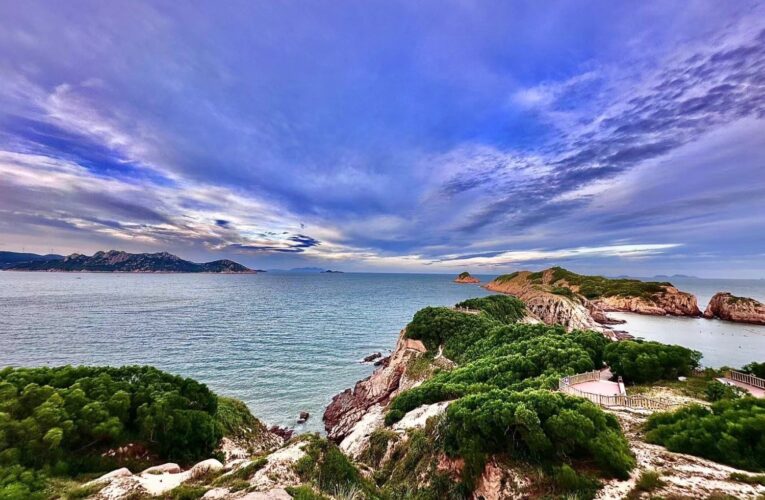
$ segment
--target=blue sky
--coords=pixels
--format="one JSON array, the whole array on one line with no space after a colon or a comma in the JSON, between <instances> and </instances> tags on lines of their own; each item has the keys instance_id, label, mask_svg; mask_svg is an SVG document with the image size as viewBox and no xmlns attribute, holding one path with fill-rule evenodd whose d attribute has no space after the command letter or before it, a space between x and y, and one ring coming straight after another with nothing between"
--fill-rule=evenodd
<instances>
[{"instance_id":1,"label":"blue sky","mask_svg":"<svg viewBox=\"0 0 765 500\"><path fill-rule=\"evenodd\" d=\"M464 2L278 2L0 2L0 247L7 250L69 253L114 248L135 251L170 251L195 261L228 257L260 269L312 265L347 270L493 273L508 270L563 265L582 272L643 275L680 273L727 277L765 277L765 6L760 2Z\"/></svg>"}]
</instances>

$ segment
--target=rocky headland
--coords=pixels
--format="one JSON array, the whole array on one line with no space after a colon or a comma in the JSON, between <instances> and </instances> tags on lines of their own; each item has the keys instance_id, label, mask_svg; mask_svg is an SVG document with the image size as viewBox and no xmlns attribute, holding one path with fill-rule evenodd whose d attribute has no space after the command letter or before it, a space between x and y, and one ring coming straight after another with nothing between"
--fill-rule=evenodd
<instances>
[{"instance_id":1,"label":"rocky headland","mask_svg":"<svg viewBox=\"0 0 765 500\"><path fill-rule=\"evenodd\" d=\"M22 262L6 267L7 270L26 271L75 272L172 273L222 273L227 274L257 272L233 261L226 259L203 263L196 263L185 260L166 252L134 254L122 251L112 250L96 252L92 257L75 253L61 259L45 260L37 260Z\"/></svg>"},{"instance_id":2,"label":"rocky headland","mask_svg":"<svg viewBox=\"0 0 765 500\"><path fill-rule=\"evenodd\" d=\"M476 284L480 283L480 280L474 277L468 272L462 272L454 279L454 283L467 284Z\"/></svg>"},{"instance_id":3,"label":"rocky headland","mask_svg":"<svg viewBox=\"0 0 765 500\"><path fill-rule=\"evenodd\" d=\"M727 292L719 292L713 296L705 310L704 317L709 318L716 318L728 321L753 324L765 325L765 304L750 298L735 296Z\"/></svg>"},{"instance_id":4,"label":"rocky headland","mask_svg":"<svg viewBox=\"0 0 765 500\"><path fill-rule=\"evenodd\" d=\"M604 326L620 322L608 317L607 312L629 312L653 315L701 316L695 296L679 290L667 282L647 282L631 279L613 279L597 276L580 275L559 267L554 267L540 272L522 271L500 276L483 286L488 290L516 296L525 302L529 311L547 324L561 324L570 329L593 329L602 330Z\"/></svg>"}]
</instances>

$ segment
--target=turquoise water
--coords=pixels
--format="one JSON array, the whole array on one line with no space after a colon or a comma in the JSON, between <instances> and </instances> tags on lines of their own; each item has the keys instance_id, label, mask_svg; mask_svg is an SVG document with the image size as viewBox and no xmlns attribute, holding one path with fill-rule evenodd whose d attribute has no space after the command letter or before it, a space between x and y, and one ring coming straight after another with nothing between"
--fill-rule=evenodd
<instances>
[{"instance_id":1,"label":"turquoise water","mask_svg":"<svg viewBox=\"0 0 765 500\"><path fill-rule=\"evenodd\" d=\"M299 411L308 410L312 418L299 430L322 430L321 414L333 395L369 375L374 367L357 362L374 351L389 352L399 332L418 309L430 305L450 305L469 297L487 295L479 286L452 284L453 276L402 274L308 274L268 273L255 275L31 273L0 272L0 365L32 366L72 364L148 364L206 382L214 391L243 399L254 413L270 424L294 426ZM704 352L706 365L740 365L753 360L765 361L765 328L709 320L625 315L629 323L620 327L642 337L686 345ZM765 281L677 280L679 288L699 294L701 309L715 291L724 290L765 300Z\"/></svg>"},{"instance_id":2,"label":"turquoise water","mask_svg":"<svg viewBox=\"0 0 765 500\"><path fill-rule=\"evenodd\" d=\"M254 413L270 424L293 425L301 409L311 412L311 419L300 430L322 430L321 414L333 395L369 375L373 368L357 361L375 350L386 353L394 346L396 337L417 310L428 305L450 305L470 297L487 295L479 286L451 284L453 276L398 274L287 274L266 273L257 275L32 273L0 272L0 365L32 366L72 364L148 364L205 382L217 392L243 399Z\"/></svg>"}]
</instances>

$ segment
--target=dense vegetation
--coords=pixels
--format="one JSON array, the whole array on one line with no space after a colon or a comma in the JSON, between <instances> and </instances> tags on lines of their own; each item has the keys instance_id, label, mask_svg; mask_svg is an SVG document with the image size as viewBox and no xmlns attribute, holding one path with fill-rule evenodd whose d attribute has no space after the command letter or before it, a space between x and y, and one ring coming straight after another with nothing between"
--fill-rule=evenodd
<instances>
[{"instance_id":1,"label":"dense vegetation","mask_svg":"<svg viewBox=\"0 0 765 500\"><path fill-rule=\"evenodd\" d=\"M0 370L0 495L13 497L9 492L27 492L29 497L42 486L42 473L57 475L71 475L83 472L104 470L114 466L114 460L101 456L105 450L130 442L138 442L154 457L186 462L209 456L222 434L222 427L215 419L218 403L217 397L204 385L193 380L168 374L151 367L132 366L119 368L66 366L57 368L7 369Z\"/></svg>"},{"instance_id":2,"label":"dense vegetation","mask_svg":"<svg viewBox=\"0 0 765 500\"><path fill-rule=\"evenodd\" d=\"M517 298L503 295L491 295L486 297L469 299L459 303L455 306L463 308L482 311L491 318L502 323L514 323L522 319L525 315L526 311L525 304Z\"/></svg>"},{"instance_id":3,"label":"dense vegetation","mask_svg":"<svg viewBox=\"0 0 765 500\"><path fill-rule=\"evenodd\" d=\"M692 454L737 467L753 471L765 471L765 400L747 397L732 399L723 399L707 407L696 405L681 408L672 412L655 413L649 419L646 425L646 441L663 445L672 451Z\"/></svg>"},{"instance_id":4,"label":"dense vegetation","mask_svg":"<svg viewBox=\"0 0 765 500\"><path fill-rule=\"evenodd\" d=\"M650 298L651 295L664 291L672 283L662 282L648 282L632 279L615 279L596 276L579 275L560 267L553 268L552 282L564 280L570 285L578 285L579 293L589 299L594 299L602 297L617 296L637 297Z\"/></svg>"},{"instance_id":5,"label":"dense vegetation","mask_svg":"<svg viewBox=\"0 0 765 500\"><path fill-rule=\"evenodd\" d=\"M634 465L634 459L614 417L607 414L589 401L550 391L563 376L595 369L602 366L603 353L608 341L599 333L588 331L567 332L560 326L517 324L524 313L523 305L511 297L494 296L462 302L460 306L484 311L479 315L464 314L447 308L426 308L417 313L407 329L406 336L421 339L432 352L443 344L445 355L459 363L459 368L439 373L419 386L403 393L393 400L385 421L390 425L418 406L456 399L449 407L438 435L442 440L440 444L447 455L465 458L464 484L468 491L488 456L497 453L536 463L553 464L580 459L592 460L606 474L624 478Z\"/></svg>"},{"instance_id":6,"label":"dense vegetation","mask_svg":"<svg viewBox=\"0 0 765 500\"><path fill-rule=\"evenodd\" d=\"M613 373L623 377L626 382L640 383L649 382L665 379L675 379L679 376L688 376L698 367L702 355L698 352L676 345L668 345L655 342L633 341L628 340L619 342L610 343L604 350L603 359L610 367Z\"/></svg>"},{"instance_id":7,"label":"dense vegetation","mask_svg":"<svg viewBox=\"0 0 765 500\"><path fill-rule=\"evenodd\" d=\"M765 362L760 363L756 362L752 362L744 366L742 369L743 372L748 373L760 378L765 378Z\"/></svg>"}]
</instances>

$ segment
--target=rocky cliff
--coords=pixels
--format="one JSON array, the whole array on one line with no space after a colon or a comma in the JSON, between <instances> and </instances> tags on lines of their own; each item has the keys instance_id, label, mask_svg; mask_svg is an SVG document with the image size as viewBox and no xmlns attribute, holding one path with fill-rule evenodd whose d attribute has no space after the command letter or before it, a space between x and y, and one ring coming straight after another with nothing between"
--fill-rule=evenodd
<instances>
[{"instance_id":1,"label":"rocky cliff","mask_svg":"<svg viewBox=\"0 0 765 500\"><path fill-rule=\"evenodd\" d=\"M605 315L589 304L587 300L582 297L572 293L561 292L534 282L532 272L523 271L509 275L501 276L483 286L488 290L516 296L524 302L529 312L544 323L551 324L561 324L570 330L575 329L588 329L603 330L602 326L596 321L596 317L600 317L605 322Z\"/></svg>"},{"instance_id":2,"label":"rocky cliff","mask_svg":"<svg viewBox=\"0 0 765 500\"><path fill-rule=\"evenodd\" d=\"M418 379L407 375L406 370L408 364L414 359L426 352L426 348L421 341L404 338L404 330L402 330L394 350L390 357L386 358L378 369L369 377L356 383L353 389L348 389L336 395L326 409L323 418L328 438L338 443L351 433L358 422L362 419L369 409L376 405L384 406L398 393L412 387L417 383Z\"/></svg>"},{"instance_id":3,"label":"rocky cliff","mask_svg":"<svg viewBox=\"0 0 765 500\"><path fill-rule=\"evenodd\" d=\"M480 280L474 277L467 272L463 272L458 275L453 281L456 283L465 284L475 284L480 283Z\"/></svg>"},{"instance_id":4,"label":"rocky cliff","mask_svg":"<svg viewBox=\"0 0 765 500\"><path fill-rule=\"evenodd\" d=\"M554 267L540 272L523 271L501 276L486 285L487 289L516 296L525 301L530 310L546 323L556 322L571 328L593 328L594 323L605 324L616 323L607 316L607 312L618 311L657 315L696 316L702 315L694 295L680 291L669 283L647 282L630 279L611 279L598 276L579 275L559 267Z\"/></svg>"},{"instance_id":5,"label":"rocky cliff","mask_svg":"<svg viewBox=\"0 0 765 500\"><path fill-rule=\"evenodd\" d=\"M617 295L599 298L592 301L595 306L607 312L612 311L632 312L641 314L656 315L691 316L699 316L701 312L698 306L696 297L688 292L683 292L672 286L665 286L664 290L648 297L638 296L621 296Z\"/></svg>"},{"instance_id":6,"label":"rocky cliff","mask_svg":"<svg viewBox=\"0 0 765 500\"><path fill-rule=\"evenodd\" d=\"M75 272L79 271L96 272L153 272L176 273L255 273L251 269L227 259L203 263L196 263L184 260L167 252L134 254L115 250L96 252L92 257L80 254L72 254L60 260L50 260L25 262L9 267L10 270L38 271L62 271Z\"/></svg>"},{"instance_id":7,"label":"rocky cliff","mask_svg":"<svg viewBox=\"0 0 765 500\"><path fill-rule=\"evenodd\" d=\"M712 297L704 313L705 318L718 318L724 320L736 322L765 325L765 304L754 299L735 296L727 292L719 292Z\"/></svg>"}]
</instances>

